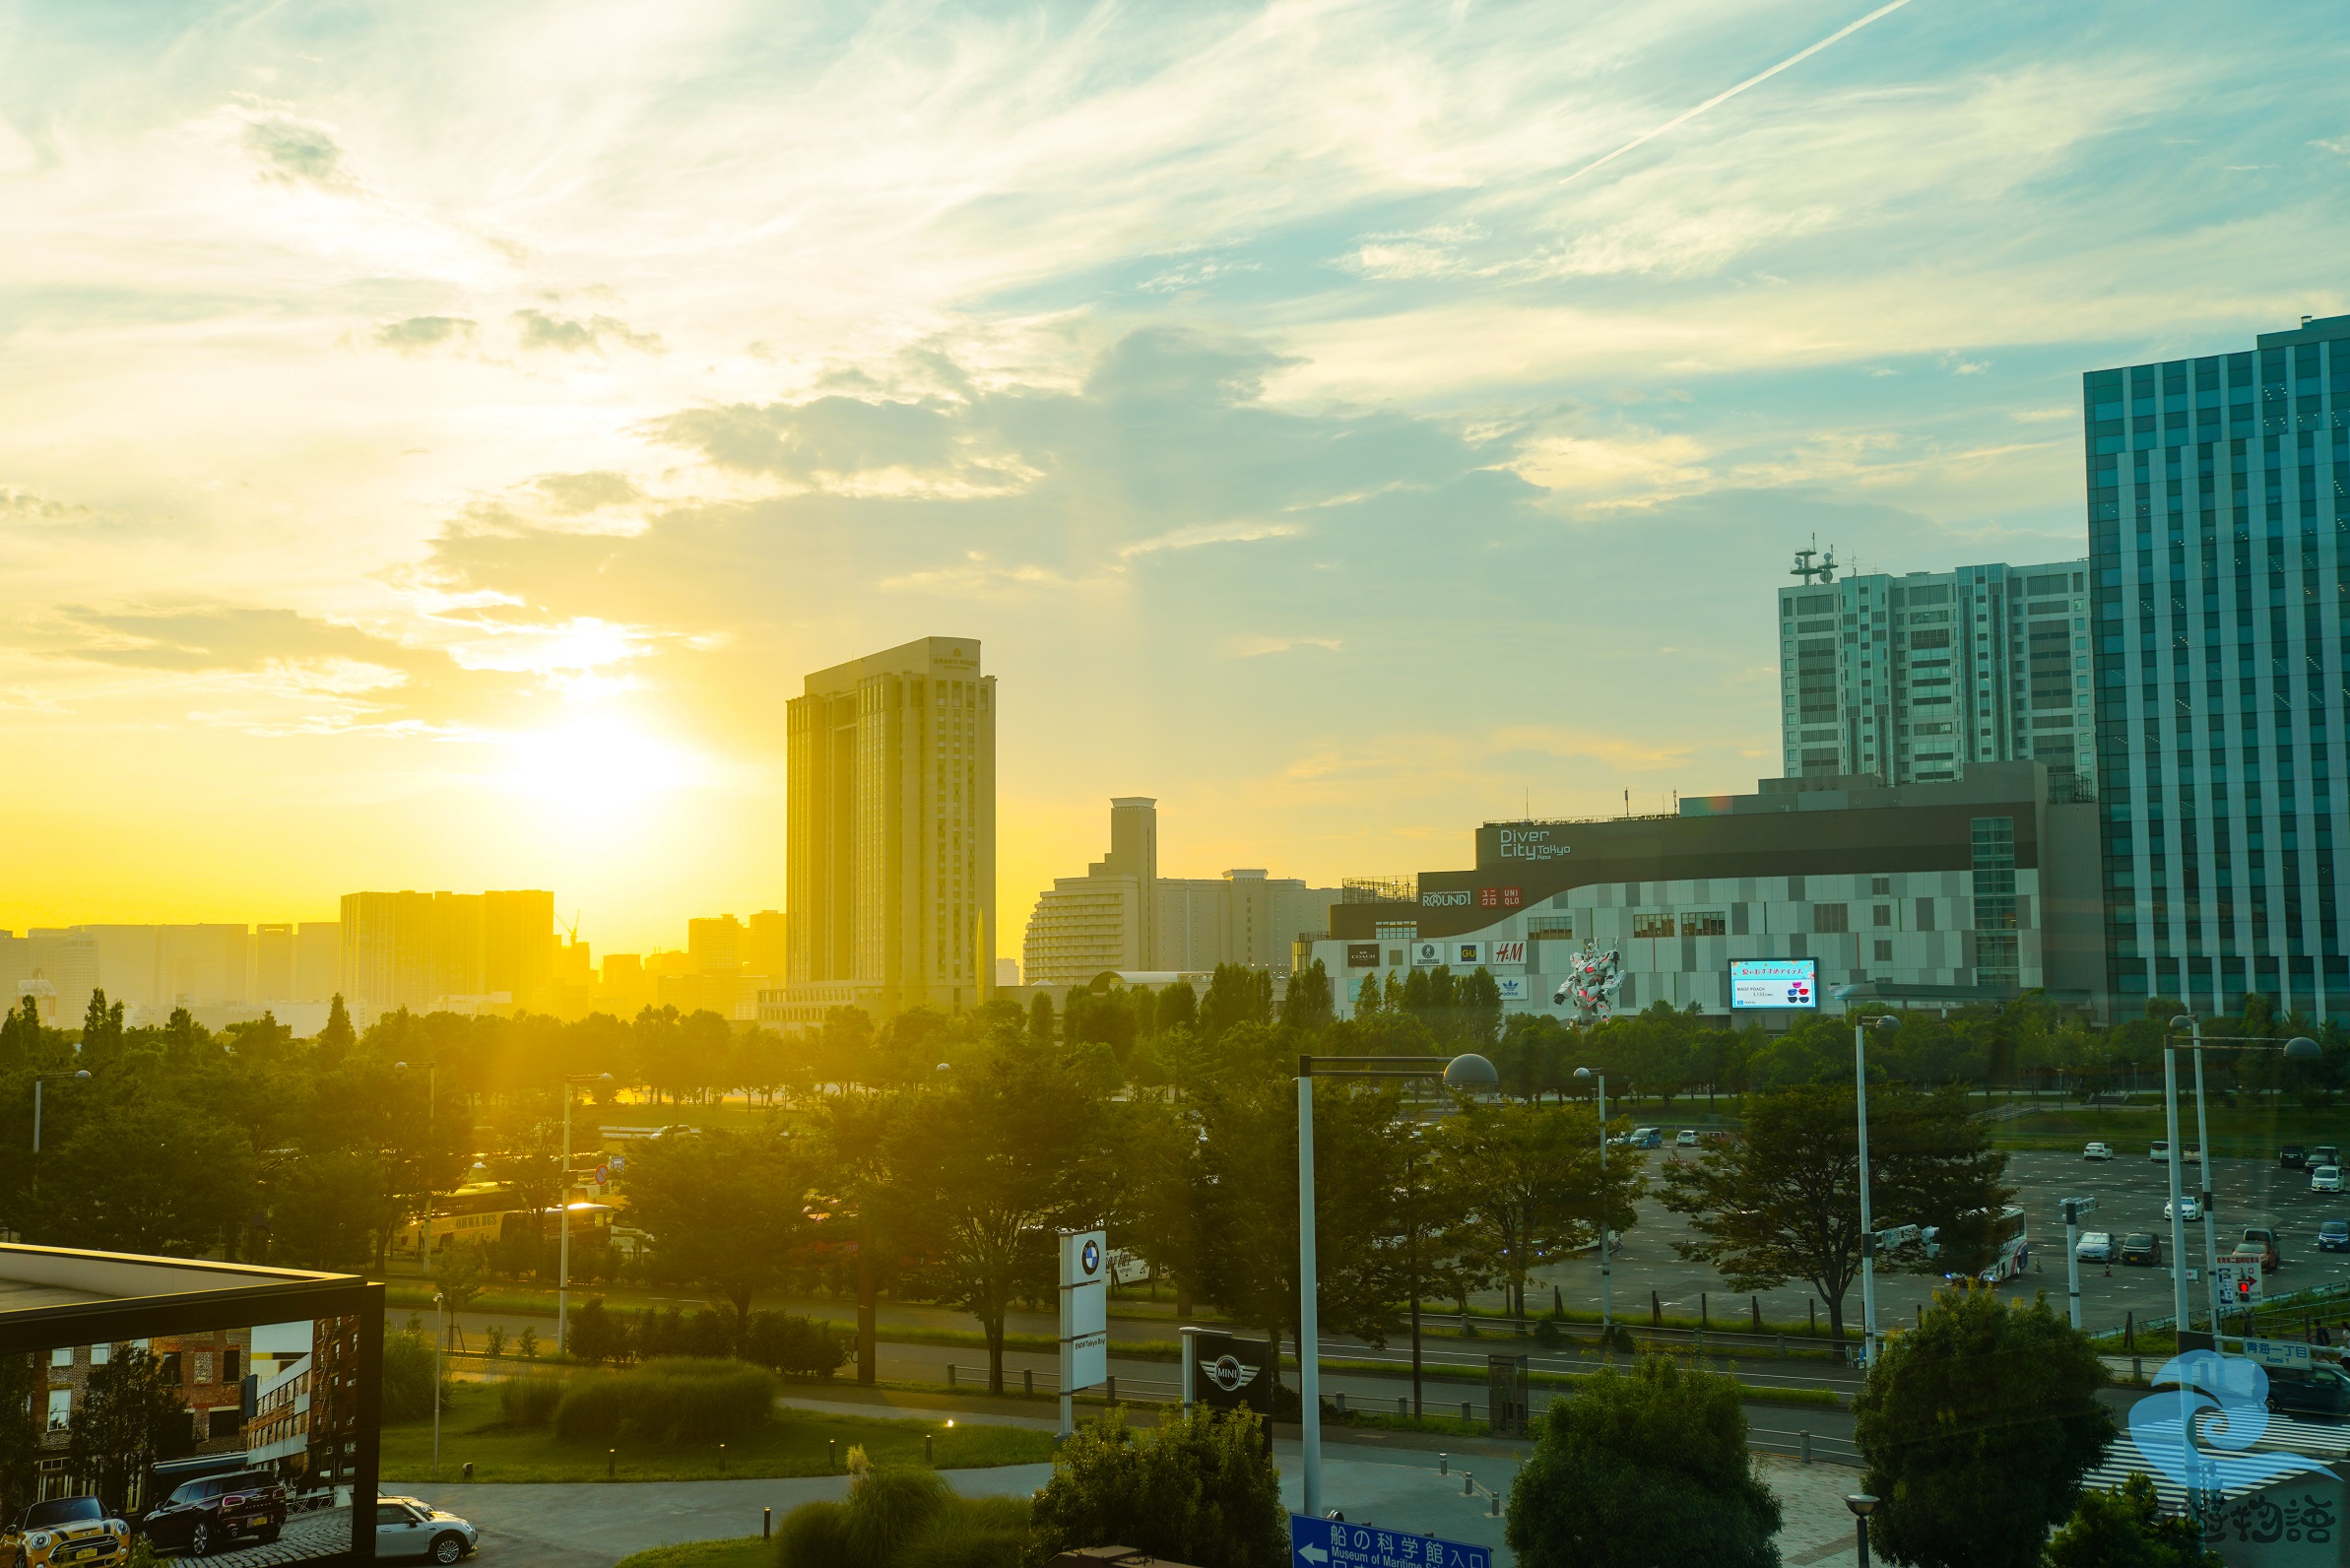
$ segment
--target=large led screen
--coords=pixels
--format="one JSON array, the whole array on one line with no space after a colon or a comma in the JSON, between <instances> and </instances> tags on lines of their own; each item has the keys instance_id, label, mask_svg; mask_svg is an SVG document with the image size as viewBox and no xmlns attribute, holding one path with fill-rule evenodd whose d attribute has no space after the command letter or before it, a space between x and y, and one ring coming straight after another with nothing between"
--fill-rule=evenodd
<instances>
[{"instance_id":1,"label":"large led screen","mask_svg":"<svg viewBox=\"0 0 2350 1568\"><path fill-rule=\"evenodd\" d=\"M1730 1004L1732 1011L1773 1010L1814 1010L1818 1007L1816 958L1731 959L1730 966Z\"/></svg>"}]
</instances>

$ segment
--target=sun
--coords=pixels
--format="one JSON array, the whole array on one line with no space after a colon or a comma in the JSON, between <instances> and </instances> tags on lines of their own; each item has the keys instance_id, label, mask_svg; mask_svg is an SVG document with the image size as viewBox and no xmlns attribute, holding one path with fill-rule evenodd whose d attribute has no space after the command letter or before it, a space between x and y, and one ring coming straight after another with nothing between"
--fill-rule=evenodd
<instances>
[{"instance_id":1,"label":"sun","mask_svg":"<svg viewBox=\"0 0 2350 1568\"><path fill-rule=\"evenodd\" d=\"M548 729L517 733L506 737L507 762L500 776L510 788L552 809L578 817L602 819L623 816L694 782L698 771L689 752L617 714L593 714Z\"/></svg>"}]
</instances>

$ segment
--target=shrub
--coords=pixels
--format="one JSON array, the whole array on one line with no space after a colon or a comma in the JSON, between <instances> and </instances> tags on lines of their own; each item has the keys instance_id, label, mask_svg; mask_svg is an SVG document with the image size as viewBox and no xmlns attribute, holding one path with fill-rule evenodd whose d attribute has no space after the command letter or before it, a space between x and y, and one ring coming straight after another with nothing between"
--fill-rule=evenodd
<instances>
[{"instance_id":1,"label":"shrub","mask_svg":"<svg viewBox=\"0 0 2350 1568\"><path fill-rule=\"evenodd\" d=\"M1706 1563L1728 1568L1774 1568L1780 1559L1771 1539L1781 1524L1780 1504L1754 1471L1737 1385L1728 1378L1684 1370L1672 1359L1646 1355L1627 1373L1607 1368L1586 1379L1573 1397L1555 1401L1537 1421L1534 1453L1518 1474L1508 1504L1507 1539L1524 1568L1641 1568L1658 1563Z\"/></svg>"},{"instance_id":2,"label":"shrub","mask_svg":"<svg viewBox=\"0 0 2350 1568\"><path fill-rule=\"evenodd\" d=\"M846 1540L846 1509L841 1503L825 1500L806 1503L786 1514L776 1532L775 1568L843 1568L850 1562Z\"/></svg>"},{"instance_id":3,"label":"shrub","mask_svg":"<svg viewBox=\"0 0 2350 1568\"><path fill-rule=\"evenodd\" d=\"M1085 1423L1056 1458L1054 1474L1034 1496L1033 1539L1039 1555L1110 1541L1202 1568L1284 1568L1290 1559L1287 1518L1279 1496L1278 1475L1264 1451L1261 1423L1252 1411L1221 1413L1204 1407L1163 1415L1159 1427L1139 1443L1125 1424L1123 1410Z\"/></svg>"},{"instance_id":4,"label":"shrub","mask_svg":"<svg viewBox=\"0 0 2350 1568\"><path fill-rule=\"evenodd\" d=\"M852 1489L844 1502L819 1501L802 1505L780 1521L773 1568L1021 1568L1029 1556L1029 1504L1025 1499L1002 1497L957 1498L932 1470L870 1467L859 1449L851 1453Z\"/></svg>"},{"instance_id":5,"label":"shrub","mask_svg":"<svg viewBox=\"0 0 2350 1568\"><path fill-rule=\"evenodd\" d=\"M382 1345L381 1418L394 1422L424 1419L433 1413L434 1348L429 1335L409 1329L385 1335ZM442 1408L447 1408L447 1390L444 1383L441 1392Z\"/></svg>"},{"instance_id":6,"label":"shrub","mask_svg":"<svg viewBox=\"0 0 2350 1568\"><path fill-rule=\"evenodd\" d=\"M560 1379L543 1376L524 1376L507 1379L498 1385L498 1395L502 1418L509 1427L532 1428L546 1426L553 1419L562 1395L564 1385Z\"/></svg>"},{"instance_id":7,"label":"shrub","mask_svg":"<svg viewBox=\"0 0 2350 1568\"><path fill-rule=\"evenodd\" d=\"M851 1351L847 1339L835 1333L829 1325L808 1318L773 1312L754 1313L746 1336L745 1358L789 1376L827 1378L848 1361Z\"/></svg>"},{"instance_id":8,"label":"shrub","mask_svg":"<svg viewBox=\"0 0 2350 1568\"><path fill-rule=\"evenodd\" d=\"M563 1388L554 1413L556 1434L609 1441L621 1435L666 1442L712 1442L738 1437L763 1423L770 1413L775 1391L773 1375L764 1369L736 1361L669 1358L653 1360L629 1371L590 1373L572 1378Z\"/></svg>"},{"instance_id":9,"label":"shrub","mask_svg":"<svg viewBox=\"0 0 2350 1568\"><path fill-rule=\"evenodd\" d=\"M912 1468L857 1468L863 1470L851 1490L845 1506L842 1536L843 1563L858 1568L888 1568L900 1560L902 1552L947 1509L952 1493L935 1470Z\"/></svg>"}]
</instances>

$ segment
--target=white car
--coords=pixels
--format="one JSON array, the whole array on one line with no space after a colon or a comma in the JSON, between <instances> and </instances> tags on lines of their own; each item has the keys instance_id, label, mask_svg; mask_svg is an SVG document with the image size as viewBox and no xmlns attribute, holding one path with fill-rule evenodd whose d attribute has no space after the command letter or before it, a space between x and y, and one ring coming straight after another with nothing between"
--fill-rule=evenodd
<instances>
[{"instance_id":1,"label":"white car","mask_svg":"<svg viewBox=\"0 0 2350 1568\"><path fill-rule=\"evenodd\" d=\"M2167 1141L2158 1141L2149 1145L2149 1159L2158 1164L2167 1163L2169 1155L2169 1144Z\"/></svg>"},{"instance_id":2,"label":"white car","mask_svg":"<svg viewBox=\"0 0 2350 1568\"><path fill-rule=\"evenodd\" d=\"M446 1568L471 1554L478 1544L479 1532L471 1523L409 1496L378 1496L375 1554L379 1559L424 1557Z\"/></svg>"},{"instance_id":3,"label":"white car","mask_svg":"<svg viewBox=\"0 0 2350 1568\"><path fill-rule=\"evenodd\" d=\"M2335 1165L2319 1166L2311 1173L2310 1190L2314 1192L2338 1193L2344 1191L2341 1168Z\"/></svg>"},{"instance_id":4,"label":"white car","mask_svg":"<svg viewBox=\"0 0 2350 1568\"><path fill-rule=\"evenodd\" d=\"M1696 1147L1700 1145L1700 1135L1694 1130L1685 1129L1678 1132L1675 1138L1675 1145L1679 1147Z\"/></svg>"},{"instance_id":5,"label":"white car","mask_svg":"<svg viewBox=\"0 0 2350 1568\"><path fill-rule=\"evenodd\" d=\"M2102 1142L2091 1142L2084 1147L2083 1160L2107 1161L2114 1158L2114 1151L2111 1145Z\"/></svg>"},{"instance_id":6,"label":"white car","mask_svg":"<svg viewBox=\"0 0 2350 1568\"><path fill-rule=\"evenodd\" d=\"M2178 1217L2184 1222L2199 1221L2203 1217L2199 1201L2193 1194L2182 1196L2177 1202L2179 1206ZM2173 1207L2171 1201L2166 1201L2163 1209L2163 1219L2171 1219Z\"/></svg>"},{"instance_id":7,"label":"white car","mask_svg":"<svg viewBox=\"0 0 2350 1568\"><path fill-rule=\"evenodd\" d=\"M2111 1233L2100 1231L2083 1232L2076 1246L2075 1253L2077 1260L2086 1263L2106 1263L2114 1260L2114 1241Z\"/></svg>"}]
</instances>

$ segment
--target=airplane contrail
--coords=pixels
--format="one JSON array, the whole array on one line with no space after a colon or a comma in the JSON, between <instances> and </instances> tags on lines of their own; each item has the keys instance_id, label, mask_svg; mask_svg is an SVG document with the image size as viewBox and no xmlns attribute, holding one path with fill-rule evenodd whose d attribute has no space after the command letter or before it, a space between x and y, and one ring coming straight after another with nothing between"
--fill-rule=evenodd
<instances>
[{"instance_id":1,"label":"airplane contrail","mask_svg":"<svg viewBox=\"0 0 2350 1568\"><path fill-rule=\"evenodd\" d=\"M1560 183L1570 183L1700 115L1718 104L1786 70L1907 4L1911 0L1891 0L1884 5L1810 45L1640 136L1568 175Z\"/></svg>"}]
</instances>

